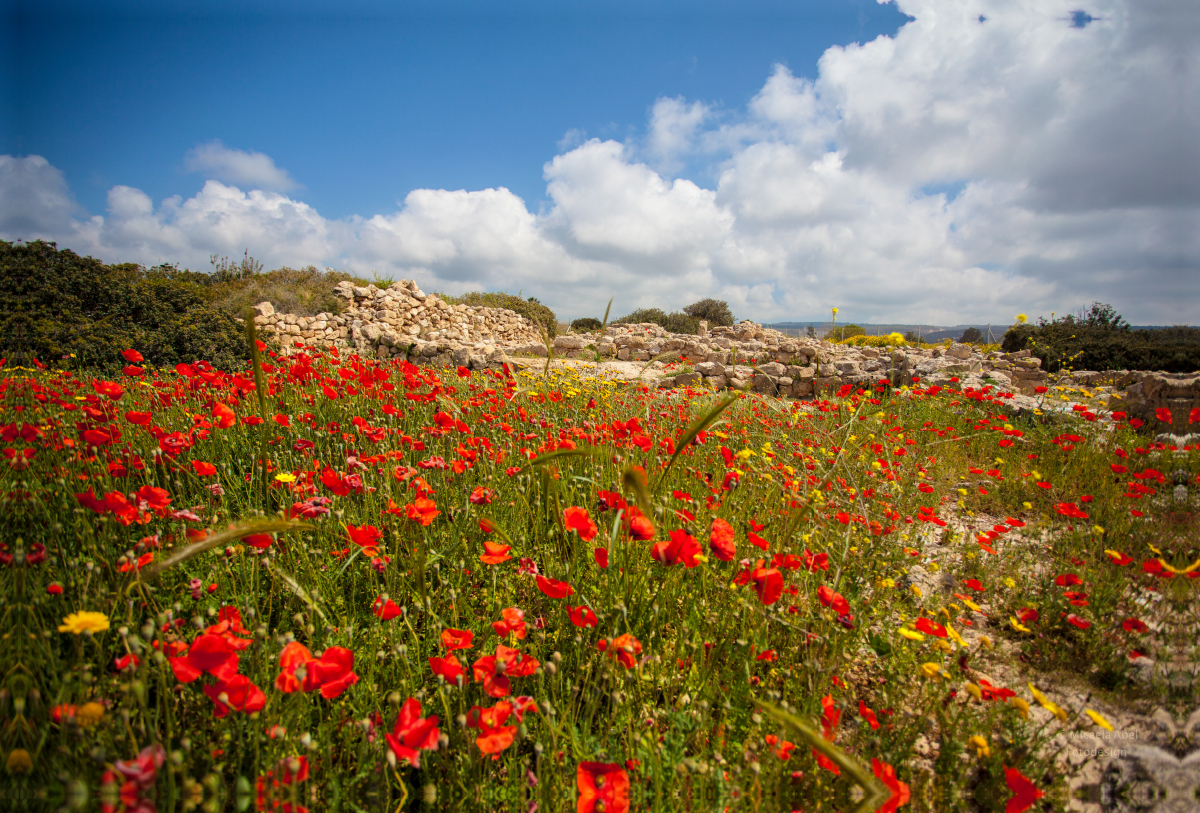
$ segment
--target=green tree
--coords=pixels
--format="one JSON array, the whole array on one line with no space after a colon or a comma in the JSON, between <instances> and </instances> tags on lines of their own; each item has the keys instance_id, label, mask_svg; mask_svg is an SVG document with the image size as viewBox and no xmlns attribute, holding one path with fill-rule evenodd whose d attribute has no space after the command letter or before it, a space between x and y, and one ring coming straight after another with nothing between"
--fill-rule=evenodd
<instances>
[{"instance_id":1,"label":"green tree","mask_svg":"<svg viewBox=\"0 0 1200 813\"><path fill-rule=\"evenodd\" d=\"M723 326L732 326L734 322L734 317L727 302L711 298L707 298L691 304L683 309L683 313L698 320L707 320L710 327Z\"/></svg>"},{"instance_id":2,"label":"green tree","mask_svg":"<svg viewBox=\"0 0 1200 813\"><path fill-rule=\"evenodd\" d=\"M960 342L966 344L973 344L981 341L983 337L982 331L975 327L968 327L963 333Z\"/></svg>"}]
</instances>

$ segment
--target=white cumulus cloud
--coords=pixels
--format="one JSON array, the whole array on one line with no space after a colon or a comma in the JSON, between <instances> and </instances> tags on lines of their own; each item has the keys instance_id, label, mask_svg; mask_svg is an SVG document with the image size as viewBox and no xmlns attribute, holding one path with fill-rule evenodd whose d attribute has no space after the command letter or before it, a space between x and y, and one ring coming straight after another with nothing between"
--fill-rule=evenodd
<instances>
[{"instance_id":1,"label":"white cumulus cloud","mask_svg":"<svg viewBox=\"0 0 1200 813\"><path fill-rule=\"evenodd\" d=\"M289 191L299 186L284 169L277 167L271 157L261 152L237 150L225 147L220 140L214 140L191 149L185 157L185 167L189 172L204 173L207 177L235 185L274 191Z\"/></svg>"}]
</instances>

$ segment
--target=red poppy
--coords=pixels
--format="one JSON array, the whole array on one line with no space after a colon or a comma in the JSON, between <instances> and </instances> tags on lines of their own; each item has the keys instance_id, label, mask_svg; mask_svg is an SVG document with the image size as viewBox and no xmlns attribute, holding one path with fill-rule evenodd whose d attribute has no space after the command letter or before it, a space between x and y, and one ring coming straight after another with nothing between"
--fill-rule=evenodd
<instances>
[{"instance_id":1,"label":"red poppy","mask_svg":"<svg viewBox=\"0 0 1200 813\"><path fill-rule=\"evenodd\" d=\"M426 497L419 497L406 507L406 514L408 519L418 522L421 526L429 526L435 517L441 513L437 508L436 503L432 500Z\"/></svg>"},{"instance_id":2,"label":"red poppy","mask_svg":"<svg viewBox=\"0 0 1200 813\"><path fill-rule=\"evenodd\" d=\"M890 764L877 759L872 758L872 770L875 775L888 789L891 793L891 797L874 813L894 813L901 806L910 802L911 794L909 786L897 778L894 767Z\"/></svg>"},{"instance_id":3,"label":"red poppy","mask_svg":"<svg viewBox=\"0 0 1200 813\"><path fill-rule=\"evenodd\" d=\"M489 505L496 494L493 490L481 486L473 489L469 499L470 503L476 505Z\"/></svg>"},{"instance_id":4,"label":"red poppy","mask_svg":"<svg viewBox=\"0 0 1200 813\"><path fill-rule=\"evenodd\" d=\"M351 542L363 548L364 555L371 556L378 556L378 551L376 544L382 537L382 532L378 528L369 525L357 526L348 523L347 530Z\"/></svg>"},{"instance_id":5,"label":"red poppy","mask_svg":"<svg viewBox=\"0 0 1200 813\"><path fill-rule=\"evenodd\" d=\"M840 721L841 712L837 707L831 695L827 695L821 699L822 713L821 723L822 725L822 734L825 739L831 742L834 740L836 729Z\"/></svg>"},{"instance_id":6,"label":"red poppy","mask_svg":"<svg viewBox=\"0 0 1200 813\"><path fill-rule=\"evenodd\" d=\"M213 405L212 415L216 419L218 427L223 429L233 426L236 422L236 416L232 409L225 404L219 402Z\"/></svg>"},{"instance_id":7,"label":"red poppy","mask_svg":"<svg viewBox=\"0 0 1200 813\"><path fill-rule=\"evenodd\" d=\"M422 707L420 701L414 698L410 698L402 705L392 732L385 735L386 741L397 759L406 761L413 767L420 768L420 750L437 750L439 736L438 717L421 718Z\"/></svg>"},{"instance_id":8,"label":"red poppy","mask_svg":"<svg viewBox=\"0 0 1200 813\"><path fill-rule=\"evenodd\" d=\"M132 349L127 349L120 352L124 359L132 364L135 364L144 361L144 356L136 350Z\"/></svg>"},{"instance_id":9,"label":"red poppy","mask_svg":"<svg viewBox=\"0 0 1200 813\"><path fill-rule=\"evenodd\" d=\"M512 558L508 553L512 546L499 544L488 541L484 541L485 552L480 555L480 559L484 564L493 565L502 563Z\"/></svg>"},{"instance_id":10,"label":"red poppy","mask_svg":"<svg viewBox=\"0 0 1200 813\"><path fill-rule=\"evenodd\" d=\"M496 654L482 657L474 663L472 669L475 682L482 683L485 693L492 697L499 698L509 695L511 688L509 676L519 677L531 675L540 665L539 661L522 653L516 649L507 647L501 644L497 646Z\"/></svg>"},{"instance_id":11,"label":"red poppy","mask_svg":"<svg viewBox=\"0 0 1200 813\"><path fill-rule=\"evenodd\" d=\"M224 718L231 709L249 714L260 711L265 707L266 698L262 690L251 682L247 675L235 674L227 680L221 680L213 685L205 685L202 691L214 701L214 717Z\"/></svg>"},{"instance_id":12,"label":"red poppy","mask_svg":"<svg viewBox=\"0 0 1200 813\"><path fill-rule=\"evenodd\" d=\"M1161 423L1172 424L1172 415L1169 409L1160 407L1155 410L1155 416Z\"/></svg>"},{"instance_id":13,"label":"red poppy","mask_svg":"<svg viewBox=\"0 0 1200 813\"><path fill-rule=\"evenodd\" d=\"M323 471L321 477L321 481L331 492L337 496L347 496L350 492L350 485L334 471L330 468L326 467Z\"/></svg>"},{"instance_id":14,"label":"red poppy","mask_svg":"<svg viewBox=\"0 0 1200 813\"><path fill-rule=\"evenodd\" d=\"M509 747L515 739L516 726L503 726L514 709L514 705L506 701L500 701L490 708L473 707L467 714L467 723L468 727L481 729L475 742L483 754L495 754Z\"/></svg>"},{"instance_id":15,"label":"red poppy","mask_svg":"<svg viewBox=\"0 0 1200 813\"><path fill-rule=\"evenodd\" d=\"M594 560L599 567L603 569L607 569L609 565L608 549L601 547L594 548Z\"/></svg>"},{"instance_id":16,"label":"red poppy","mask_svg":"<svg viewBox=\"0 0 1200 813\"><path fill-rule=\"evenodd\" d=\"M576 813L628 813L630 808L629 795L630 782L628 774L619 763L583 762L577 766L577 786L579 793L576 806Z\"/></svg>"},{"instance_id":17,"label":"red poppy","mask_svg":"<svg viewBox=\"0 0 1200 813\"><path fill-rule=\"evenodd\" d=\"M493 622L492 626L497 635L502 637L513 633L518 640L524 639L526 635L526 624L524 620L524 611L511 606L502 611L502 620Z\"/></svg>"},{"instance_id":18,"label":"red poppy","mask_svg":"<svg viewBox=\"0 0 1200 813\"><path fill-rule=\"evenodd\" d=\"M206 633L201 635L193 641L186 655L169 659L173 671L177 679L183 683L191 683L207 672L222 680L232 678L237 671L239 659L233 645L223 635Z\"/></svg>"},{"instance_id":19,"label":"red poppy","mask_svg":"<svg viewBox=\"0 0 1200 813\"><path fill-rule=\"evenodd\" d=\"M736 547L733 528L728 522L720 518L713 518L710 534L710 550L716 559L723 561L732 561L736 555Z\"/></svg>"},{"instance_id":20,"label":"red poppy","mask_svg":"<svg viewBox=\"0 0 1200 813\"><path fill-rule=\"evenodd\" d=\"M574 626L584 628L590 628L595 627L598 623L598 619L593 610L589 607L585 606L573 607L568 605L567 609L570 620Z\"/></svg>"},{"instance_id":21,"label":"red poppy","mask_svg":"<svg viewBox=\"0 0 1200 813\"><path fill-rule=\"evenodd\" d=\"M1039 614L1037 610L1029 607L1023 607L1017 613L1017 619L1023 624L1033 621L1037 621L1039 618Z\"/></svg>"},{"instance_id":22,"label":"red poppy","mask_svg":"<svg viewBox=\"0 0 1200 813\"><path fill-rule=\"evenodd\" d=\"M1058 576L1055 581L1058 586L1063 587L1079 585L1083 584L1082 579L1077 575L1073 573L1066 573Z\"/></svg>"},{"instance_id":23,"label":"red poppy","mask_svg":"<svg viewBox=\"0 0 1200 813\"><path fill-rule=\"evenodd\" d=\"M192 460L191 464L195 472L199 476L210 476L217 473L217 468L212 464L207 462Z\"/></svg>"},{"instance_id":24,"label":"red poppy","mask_svg":"<svg viewBox=\"0 0 1200 813\"><path fill-rule=\"evenodd\" d=\"M114 660L114 665L117 670L121 671L137 669L140 664L140 659L134 653L130 653Z\"/></svg>"},{"instance_id":25,"label":"red poppy","mask_svg":"<svg viewBox=\"0 0 1200 813\"><path fill-rule=\"evenodd\" d=\"M830 607L840 615L844 615L850 612L849 604L841 594L835 592L825 585L821 585L818 589L818 597L823 606Z\"/></svg>"},{"instance_id":26,"label":"red poppy","mask_svg":"<svg viewBox=\"0 0 1200 813\"><path fill-rule=\"evenodd\" d=\"M1006 783L1013 796L1007 801L1005 813L1022 813L1029 808L1038 800L1044 797L1044 792L1039 789L1017 769L1004 766Z\"/></svg>"},{"instance_id":27,"label":"red poppy","mask_svg":"<svg viewBox=\"0 0 1200 813\"><path fill-rule=\"evenodd\" d=\"M337 698L347 687L358 682L358 676L352 671L354 656L350 650L340 647L330 647L324 651L320 659L313 659L304 664L307 672L303 684L303 691L308 692L320 689L321 696L327 699Z\"/></svg>"},{"instance_id":28,"label":"red poppy","mask_svg":"<svg viewBox=\"0 0 1200 813\"><path fill-rule=\"evenodd\" d=\"M564 510L564 519L566 530L575 530L584 541L590 541L598 534L598 529L585 508L572 506Z\"/></svg>"},{"instance_id":29,"label":"red poppy","mask_svg":"<svg viewBox=\"0 0 1200 813\"><path fill-rule=\"evenodd\" d=\"M1122 625L1125 631L1130 632L1143 633L1148 632L1148 626L1143 622L1136 618L1128 618L1123 621Z\"/></svg>"},{"instance_id":30,"label":"red poppy","mask_svg":"<svg viewBox=\"0 0 1200 813\"><path fill-rule=\"evenodd\" d=\"M985 590L983 586L977 579L968 579L963 581L964 585L977 592L981 592ZM1002 527L1001 525L996 527Z\"/></svg>"},{"instance_id":31,"label":"red poppy","mask_svg":"<svg viewBox=\"0 0 1200 813\"><path fill-rule=\"evenodd\" d=\"M452 651L462 649L468 649L472 647L474 635L471 631L454 629L444 629L441 633L440 639L443 645L447 650Z\"/></svg>"},{"instance_id":32,"label":"red poppy","mask_svg":"<svg viewBox=\"0 0 1200 813\"><path fill-rule=\"evenodd\" d=\"M372 612L383 621L391 620L401 615L403 611L391 598L386 599L382 596L378 596L372 606Z\"/></svg>"},{"instance_id":33,"label":"red poppy","mask_svg":"<svg viewBox=\"0 0 1200 813\"><path fill-rule=\"evenodd\" d=\"M607 639L603 639L597 643L597 651L606 652L627 668L634 668L637 664L637 658L642 654L642 644L630 634L626 633L612 640L611 644Z\"/></svg>"},{"instance_id":34,"label":"red poppy","mask_svg":"<svg viewBox=\"0 0 1200 813\"><path fill-rule=\"evenodd\" d=\"M295 676L296 669L302 666L312 659L311 651L298 642L292 642L284 647L280 657L281 673L276 677L275 685L278 690L285 693L293 693L302 689L301 683Z\"/></svg>"},{"instance_id":35,"label":"red poppy","mask_svg":"<svg viewBox=\"0 0 1200 813\"><path fill-rule=\"evenodd\" d=\"M914 626L920 632L942 638L947 638L947 632L944 626L927 618L921 617L916 620Z\"/></svg>"},{"instance_id":36,"label":"red poppy","mask_svg":"<svg viewBox=\"0 0 1200 813\"><path fill-rule=\"evenodd\" d=\"M783 591L783 580L781 571L776 568L768 568L758 567L753 572L752 577L756 592L762 603L767 606L774 604L780 597Z\"/></svg>"},{"instance_id":37,"label":"red poppy","mask_svg":"<svg viewBox=\"0 0 1200 813\"><path fill-rule=\"evenodd\" d=\"M459 678L463 676L465 672L462 665L454 655L448 655L444 658L434 656L429 658L429 663L432 671L435 676L440 675L450 684L455 686L460 685Z\"/></svg>"},{"instance_id":38,"label":"red poppy","mask_svg":"<svg viewBox=\"0 0 1200 813\"><path fill-rule=\"evenodd\" d=\"M148 426L151 422L152 418L152 414L148 412L126 411L125 417L128 422L138 425Z\"/></svg>"},{"instance_id":39,"label":"red poppy","mask_svg":"<svg viewBox=\"0 0 1200 813\"><path fill-rule=\"evenodd\" d=\"M535 577L539 590L548 597L556 599L563 598L574 594L574 589L568 582L552 579L539 575Z\"/></svg>"},{"instance_id":40,"label":"red poppy","mask_svg":"<svg viewBox=\"0 0 1200 813\"><path fill-rule=\"evenodd\" d=\"M828 571L829 567L829 558L828 554L823 552L814 555L806 548L803 553L806 569L811 573L815 573L818 571Z\"/></svg>"},{"instance_id":41,"label":"red poppy","mask_svg":"<svg viewBox=\"0 0 1200 813\"><path fill-rule=\"evenodd\" d=\"M1067 616L1068 622L1080 629L1087 630L1092 624L1073 613Z\"/></svg>"},{"instance_id":42,"label":"red poppy","mask_svg":"<svg viewBox=\"0 0 1200 813\"><path fill-rule=\"evenodd\" d=\"M670 531L670 540L659 542L652 546L651 555L654 560L668 566L682 563L686 568L693 568L699 565L697 557L701 554L701 550L695 538L682 529Z\"/></svg>"},{"instance_id":43,"label":"red poppy","mask_svg":"<svg viewBox=\"0 0 1200 813\"><path fill-rule=\"evenodd\" d=\"M867 707L864 702L860 699L859 704L859 713L862 718L868 722L873 731L880 728L880 724L874 711Z\"/></svg>"}]
</instances>

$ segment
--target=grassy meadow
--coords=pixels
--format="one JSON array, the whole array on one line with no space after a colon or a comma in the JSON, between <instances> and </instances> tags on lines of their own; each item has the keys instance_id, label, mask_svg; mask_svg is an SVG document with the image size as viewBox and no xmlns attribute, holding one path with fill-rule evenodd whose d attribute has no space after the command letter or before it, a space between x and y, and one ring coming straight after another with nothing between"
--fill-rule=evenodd
<instances>
[{"instance_id":1,"label":"grassy meadow","mask_svg":"<svg viewBox=\"0 0 1200 813\"><path fill-rule=\"evenodd\" d=\"M305 346L226 373L200 362L153 370L130 348L124 372L7 368L0 382L0 504L4 516L0 728L6 809L129 811L750 811L1037 810L1066 804L1050 732L1110 725L1092 703L1078 708L1055 690L1066 674L1098 702L1121 703L1151 690L1131 680L1130 657L1156 652L1156 633L1194 585L1187 547L1164 549L1156 504L1171 488L1165 450L1101 403L1062 413L1041 409L1014 417L998 394L912 385L848 391L806 404L737 393L657 390L577 372L434 370ZM1001 686L982 677L1000 660L1021 676Z\"/></svg>"}]
</instances>

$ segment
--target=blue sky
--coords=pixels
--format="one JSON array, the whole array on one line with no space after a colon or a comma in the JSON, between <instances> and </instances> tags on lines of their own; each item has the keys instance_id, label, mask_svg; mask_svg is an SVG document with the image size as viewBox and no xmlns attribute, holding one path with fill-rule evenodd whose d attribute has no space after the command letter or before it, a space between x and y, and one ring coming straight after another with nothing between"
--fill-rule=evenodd
<instances>
[{"instance_id":1,"label":"blue sky","mask_svg":"<svg viewBox=\"0 0 1200 813\"><path fill-rule=\"evenodd\" d=\"M271 267L308 264L417 280L428 290L502 289L536 294L565 317L592 315L615 293L619 313L650 305L676 309L706 295L729 300L737 316L765 320L826 318L830 306L856 321L1006 322L1016 313L1063 313L1103 300L1138 323L1186 322L1200 294L1200 169L1196 157L1200 80L1177 67L1200 64L1200 14L1185 0L750 0L746 2L347 2L67 2L9 3L0 66L0 238L43 239L111 261L166 262L207 270L209 255L254 255Z\"/></svg>"},{"instance_id":2,"label":"blue sky","mask_svg":"<svg viewBox=\"0 0 1200 813\"><path fill-rule=\"evenodd\" d=\"M732 4L568 1L551 2L349 3L330 15L327 4L252 4L253 14L237 13L238 4L179 4L180 14L145 13L158 4L101 3L110 13L82 16L91 3L31 5L16 27L15 127L6 128L0 152L42 155L63 171L84 208L99 213L113 183L136 186L156 199L197 192L205 179L185 170L183 156L199 143L218 139L231 148L264 152L303 186L303 199L330 218L394 208L412 188L477 189L506 186L535 208L546 196L541 167L569 130L619 140L644 128L647 110L659 96L682 96L741 107L756 93L776 62L801 75L815 76L817 60L830 45L864 42L895 31L907 18L893 6L861 0L761 0Z\"/></svg>"}]
</instances>

